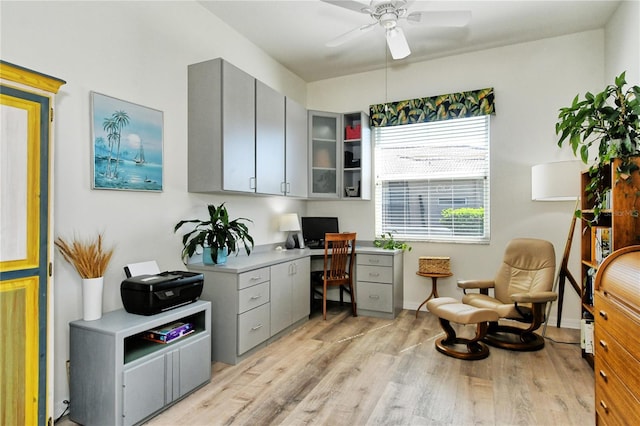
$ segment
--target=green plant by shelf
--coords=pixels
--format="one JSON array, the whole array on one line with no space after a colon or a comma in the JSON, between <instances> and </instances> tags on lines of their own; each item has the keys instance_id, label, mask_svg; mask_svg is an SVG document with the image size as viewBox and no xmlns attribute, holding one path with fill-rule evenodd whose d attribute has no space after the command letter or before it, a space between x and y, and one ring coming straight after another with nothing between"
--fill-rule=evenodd
<instances>
[{"instance_id":1,"label":"green plant by shelf","mask_svg":"<svg viewBox=\"0 0 640 426\"><path fill-rule=\"evenodd\" d=\"M375 247L381 248L389 250L399 249L403 251L411 251L412 247L407 244L407 243L395 240L391 231L383 234L379 238L375 239L373 243Z\"/></svg>"},{"instance_id":2,"label":"green plant by shelf","mask_svg":"<svg viewBox=\"0 0 640 426\"><path fill-rule=\"evenodd\" d=\"M590 224L597 223L601 214L606 207L607 199L606 195L614 184L621 182L632 183L631 174L639 172L639 166L633 161L634 157L640 156L640 86L624 87L627 83L624 72L615 79L614 85L607 85L602 92L595 94L587 92L581 101L579 94L574 98L571 106L560 109L555 129L560 138L558 142L559 147L568 142L575 156L580 158L585 164L589 164L589 151L592 145L597 144L597 154L593 164L588 169L590 180L585 189L588 204L593 205L593 219L587 220ZM620 159L619 166L615 169L616 177L615 182L609 183L607 179L607 167L615 159ZM637 200L640 196L640 189L635 187L634 192ZM638 218L637 207L631 214ZM576 215L583 218L581 212L577 210Z\"/></svg>"}]
</instances>

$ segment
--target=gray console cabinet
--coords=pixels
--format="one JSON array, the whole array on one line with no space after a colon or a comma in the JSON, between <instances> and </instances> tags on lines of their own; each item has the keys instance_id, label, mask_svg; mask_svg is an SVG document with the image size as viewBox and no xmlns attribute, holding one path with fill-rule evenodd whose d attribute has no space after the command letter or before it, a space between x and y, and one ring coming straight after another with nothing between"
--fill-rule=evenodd
<instances>
[{"instance_id":1,"label":"gray console cabinet","mask_svg":"<svg viewBox=\"0 0 640 426\"><path fill-rule=\"evenodd\" d=\"M134 315L122 310L105 313L101 319L94 321L74 321L70 323L70 419L84 425L104 424L115 425L130 425L139 423L159 412L199 387L210 381L211 373L210 349L211 345L210 325L211 321L211 304L206 301L199 301L189 305L151 316ZM142 332L178 321L193 322L195 333L168 344L150 342L141 338Z\"/></svg>"}]
</instances>

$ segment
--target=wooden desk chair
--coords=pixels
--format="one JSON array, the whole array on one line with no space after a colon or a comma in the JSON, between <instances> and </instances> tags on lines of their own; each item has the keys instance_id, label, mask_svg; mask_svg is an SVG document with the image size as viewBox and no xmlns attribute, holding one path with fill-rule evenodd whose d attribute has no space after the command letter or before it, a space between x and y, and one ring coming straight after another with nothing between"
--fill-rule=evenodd
<instances>
[{"instance_id":1,"label":"wooden desk chair","mask_svg":"<svg viewBox=\"0 0 640 426\"><path fill-rule=\"evenodd\" d=\"M343 292L349 293L351 300L353 316L357 316L357 312L353 280L353 272L355 264L355 255L356 233L325 233L324 250L324 266L323 271L312 272L311 283L313 287L312 298L314 293L319 293L320 288L322 292L323 319L326 319L327 287L339 286L340 290L340 302L343 303Z\"/></svg>"}]
</instances>

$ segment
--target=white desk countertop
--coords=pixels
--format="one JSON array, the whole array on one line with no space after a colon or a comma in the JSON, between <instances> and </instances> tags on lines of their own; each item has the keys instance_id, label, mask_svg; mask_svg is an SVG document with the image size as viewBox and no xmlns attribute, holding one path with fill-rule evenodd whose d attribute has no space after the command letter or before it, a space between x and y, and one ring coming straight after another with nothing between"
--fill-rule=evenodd
<instances>
[{"instance_id":1,"label":"white desk countertop","mask_svg":"<svg viewBox=\"0 0 640 426\"><path fill-rule=\"evenodd\" d=\"M243 251L237 256L234 254L229 255L227 259L227 263L223 265L205 265L202 263L190 263L187 267L191 270L213 271L236 274L302 258L310 256L324 256L324 249L305 249L271 250L264 250L266 251L254 250L248 257ZM365 254L394 255L401 252L401 250L390 250L369 246L360 246L356 245L356 254Z\"/></svg>"}]
</instances>

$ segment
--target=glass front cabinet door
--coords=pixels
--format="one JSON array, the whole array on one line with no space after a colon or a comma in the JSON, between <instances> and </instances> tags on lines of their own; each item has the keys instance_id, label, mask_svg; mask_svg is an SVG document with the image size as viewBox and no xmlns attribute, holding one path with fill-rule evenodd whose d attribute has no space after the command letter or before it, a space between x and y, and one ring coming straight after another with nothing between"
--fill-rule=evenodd
<instances>
[{"instance_id":1,"label":"glass front cabinet door","mask_svg":"<svg viewBox=\"0 0 640 426\"><path fill-rule=\"evenodd\" d=\"M313 111L309 112L310 167L309 198L340 198L339 189L342 185L339 170L341 170L340 158L338 154L342 152L341 135L341 114Z\"/></svg>"}]
</instances>

